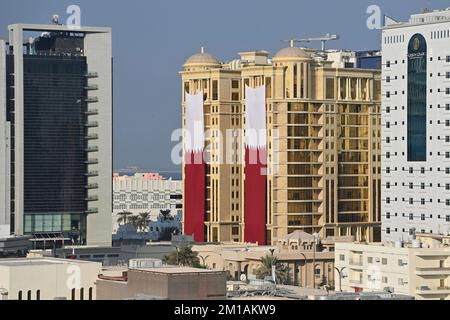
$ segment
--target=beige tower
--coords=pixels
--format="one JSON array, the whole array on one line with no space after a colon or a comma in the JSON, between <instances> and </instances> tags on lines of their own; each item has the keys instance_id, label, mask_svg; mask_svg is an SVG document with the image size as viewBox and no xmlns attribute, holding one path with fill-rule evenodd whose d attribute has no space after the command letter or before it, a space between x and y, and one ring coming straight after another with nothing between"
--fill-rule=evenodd
<instances>
[{"instance_id":1,"label":"beige tower","mask_svg":"<svg viewBox=\"0 0 450 320\"><path fill-rule=\"evenodd\" d=\"M203 52L195 55L187 60L181 73L183 84L183 122L185 113L184 92L192 93L203 88L204 94L205 129L213 133L205 135L205 147L210 146L212 161L206 171L206 206L205 221L207 241L243 241L245 170L242 157L244 145L239 136L228 142L225 132L228 128L243 129L245 122L245 86L256 87L264 85L266 89L266 104L268 162L267 191L266 237L267 243L272 243L294 231L301 230L310 233L317 232L322 236L354 235L361 241L376 241L380 239L381 226L380 207L380 70L375 70L340 67L340 61L334 61L339 55L291 46L281 50L270 60L266 51L242 52L239 59L226 63L221 63L214 57ZM235 164L229 164L225 162L227 145L230 141L237 152ZM223 132L224 139L218 138L217 131ZM223 162L216 156L224 152Z\"/></svg>"}]
</instances>

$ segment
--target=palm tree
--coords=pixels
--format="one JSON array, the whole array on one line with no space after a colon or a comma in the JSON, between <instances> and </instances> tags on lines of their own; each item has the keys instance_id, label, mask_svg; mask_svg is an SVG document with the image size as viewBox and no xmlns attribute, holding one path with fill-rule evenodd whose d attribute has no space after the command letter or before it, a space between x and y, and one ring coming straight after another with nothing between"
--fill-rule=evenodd
<instances>
[{"instance_id":1,"label":"palm tree","mask_svg":"<svg viewBox=\"0 0 450 320\"><path fill-rule=\"evenodd\" d=\"M127 224L130 216L132 215L132 213L127 211L123 211L118 213L119 218L117 220L118 223L121 224Z\"/></svg>"},{"instance_id":2,"label":"palm tree","mask_svg":"<svg viewBox=\"0 0 450 320\"><path fill-rule=\"evenodd\" d=\"M160 216L161 216L163 221L165 221L169 219L173 219L173 217L171 215L171 210L169 209L165 209L167 210L160 210Z\"/></svg>"},{"instance_id":3,"label":"palm tree","mask_svg":"<svg viewBox=\"0 0 450 320\"><path fill-rule=\"evenodd\" d=\"M276 269L275 271L277 283L281 284L285 284L288 280L289 275L287 271L284 266L280 264L276 257L272 255L266 255L265 257L261 257L261 265L256 271L256 275L258 279L263 279L266 277L271 277L272 273L272 266L275 265Z\"/></svg>"},{"instance_id":4,"label":"palm tree","mask_svg":"<svg viewBox=\"0 0 450 320\"><path fill-rule=\"evenodd\" d=\"M193 251L192 250L192 246L188 244L182 244L169 254L169 255L164 257L164 263L171 265L178 265L194 267L200 267L200 261L198 257L198 253Z\"/></svg>"},{"instance_id":5,"label":"palm tree","mask_svg":"<svg viewBox=\"0 0 450 320\"><path fill-rule=\"evenodd\" d=\"M136 230L139 228L139 216L138 216L133 215L128 218L128 223L132 225Z\"/></svg>"},{"instance_id":6,"label":"palm tree","mask_svg":"<svg viewBox=\"0 0 450 320\"><path fill-rule=\"evenodd\" d=\"M139 214L137 223L138 229L142 232L144 232L148 227L149 218L150 214L147 212L143 212Z\"/></svg>"}]
</instances>

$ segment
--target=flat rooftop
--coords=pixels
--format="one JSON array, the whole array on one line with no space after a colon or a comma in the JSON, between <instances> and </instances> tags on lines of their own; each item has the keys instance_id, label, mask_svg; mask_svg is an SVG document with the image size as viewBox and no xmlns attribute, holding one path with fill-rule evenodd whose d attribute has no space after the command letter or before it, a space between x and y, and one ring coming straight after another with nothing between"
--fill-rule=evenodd
<instances>
[{"instance_id":1,"label":"flat rooftop","mask_svg":"<svg viewBox=\"0 0 450 320\"><path fill-rule=\"evenodd\" d=\"M6 267L23 266L39 266L63 264L79 264L92 263L92 262L77 260L64 259L52 258L15 258L13 259L0 259L0 266Z\"/></svg>"},{"instance_id":2,"label":"flat rooftop","mask_svg":"<svg viewBox=\"0 0 450 320\"><path fill-rule=\"evenodd\" d=\"M130 270L142 271L151 273L172 274L188 274L209 273L222 273L222 271L219 271L206 269L187 267L179 267L175 266L173 267L167 266L163 266L165 267L153 268L130 268Z\"/></svg>"}]
</instances>

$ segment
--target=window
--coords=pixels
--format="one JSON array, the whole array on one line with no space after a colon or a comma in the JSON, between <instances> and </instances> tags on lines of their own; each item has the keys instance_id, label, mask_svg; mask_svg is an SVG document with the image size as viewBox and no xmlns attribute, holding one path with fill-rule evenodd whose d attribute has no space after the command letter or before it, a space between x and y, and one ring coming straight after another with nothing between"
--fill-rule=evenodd
<instances>
[{"instance_id":1,"label":"window","mask_svg":"<svg viewBox=\"0 0 450 320\"><path fill-rule=\"evenodd\" d=\"M80 291L80 300L84 300L84 288L81 288Z\"/></svg>"},{"instance_id":2,"label":"window","mask_svg":"<svg viewBox=\"0 0 450 320\"><path fill-rule=\"evenodd\" d=\"M398 266L403 266L403 261L404 260L400 259L398 261Z\"/></svg>"},{"instance_id":3,"label":"window","mask_svg":"<svg viewBox=\"0 0 450 320\"><path fill-rule=\"evenodd\" d=\"M93 300L93 289L94 288L90 287L88 292L89 296L89 300Z\"/></svg>"},{"instance_id":4,"label":"window","mask_svg":"<svg viewBox=\"0 0 450 320\"><path fill-rule=\"evenodd\" d=\"M387 265L387 258L382 258L382 263L383 265Z\"/></svg>"},{"instance_id":5,"label":"window","mask_svg":"<svg viewBox=\"0 0 450 320\"><path fill-rule=\"evenodd\" d=\"M398 284L400 285L404 285L404 279L400 278L398 280Z\"/></svg>"},{"instance_id":6,"label":"window","mask_svg":"<svg viewBox=\"0 0 450 320\"><path fill-rule=\"evenodd\" d=\"M31 290L28 290L27 295L27 300L31 300L32 296L32 294Z\"/></svg>"},{"instance_id":7,"label":"window","mask_svg":"<svg viewBox=\"0 0 450 320\"><path fill-rule=\"evenodd\" d=\"M212 83L212 100L218 100L218 80L213 80Z\"/></svg>"},{"instance_id":8,"label":"window","mask_svg":"<svg viewBox=\"0 0 450 320\"><path fill-rule=\"evenodd\" d=\"M340 257L340 261L345 261L345 255L342 254L338 257Z\"/></svg>"},{"instance_id":9,"label":"window","mask_svg":"<svg viewBox=\"0 0 450 320\"><path fill-rule=\"evenodd\" d=\"M335 97L334 79L335 78L326 78L326 99L334 99Z\"/></svg>"},{"instance_id":10,"label":"window","mask_svg":"<svg viewBox=\"0 0 450 320\"><path fill-rule=\"evenodd\" d=\"M75 300L76 296L75 297L76 294L75 289L74 287L71 291L71 300Z\"/></svg>"},{"instance_id":11,"label":"window","mask_svg":"<svg viewBox=\"0 0 450 320\"><path fill-rule=\"evenodd\" d=\"M36 293L36 300L40 300L40 290L37 290Z\"/></svg>"},{"instance_id":12,"label":"window","mask_svg":"<svg viewBox=\"0 0 450 320\"><path fill-rule=\"evenodd\" d=\"M368 257L368 263L373 263L373 257Z\"/></svg>"},{"instance_id":13,"label":"window","mask_svg":"<svg viewBox=\"0 0 450 320\"><path fill-rule=\"evenodd\" d=\"M18 300L22 300L23 299L22 295L22 291L21 289L18 293Z\"/></svg>"},{"instance_id":14,"label":"window","mask_svg":"<svg viewBox=\"0 0 450 320\"><path fill-rule=\"evenodd\" d=\"M408 92L412 94L408 94L407 123L407 161L426 161L426 103L427 85L426 87L427 69L426 57L427 55L427 46L425 38L420 34L415 34L410 39L408 47L408 53L412 55L408 60ZM417 57L419 53L421 56Z\"/></svg>"}]
</instances>

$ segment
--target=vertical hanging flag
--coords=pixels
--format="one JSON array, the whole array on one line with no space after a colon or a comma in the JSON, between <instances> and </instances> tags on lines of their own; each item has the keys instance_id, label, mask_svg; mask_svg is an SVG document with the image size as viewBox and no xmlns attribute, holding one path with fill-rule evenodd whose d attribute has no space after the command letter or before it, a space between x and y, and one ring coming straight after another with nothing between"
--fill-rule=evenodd
<instances>
[{"instance_id":1,"label":"vertical hanging flag","mask_svg":"<svg viewBox=\"0 0 450 320\"><path fill-rule=\"evenodd\" d=\"M203 91L193 95L186 93L186 105L185 118L186 122L185 129L184 145L185 153L185 174L184 187L185 191L184 226L184 233L188 235L193 235L196 242L204 242L204 236L205 197L205 164L203 156L204 146L204 125L203 102Z\"/></svg>"},{"instance_id":2,"label":"vertical hanging flag","mask_svg":"<svg viewBox=\"0 0 450 320\"><path fill-rule=\"evenodd\" d=\"M265 244L266 240L266 172L267 168L266 153L266 117L265 86L254 88L246 86L245 91L246 98L245 101L245 138L246 142L245 153L245 214L244 241L252 243Z\"/></svg>"}]
</instances>

